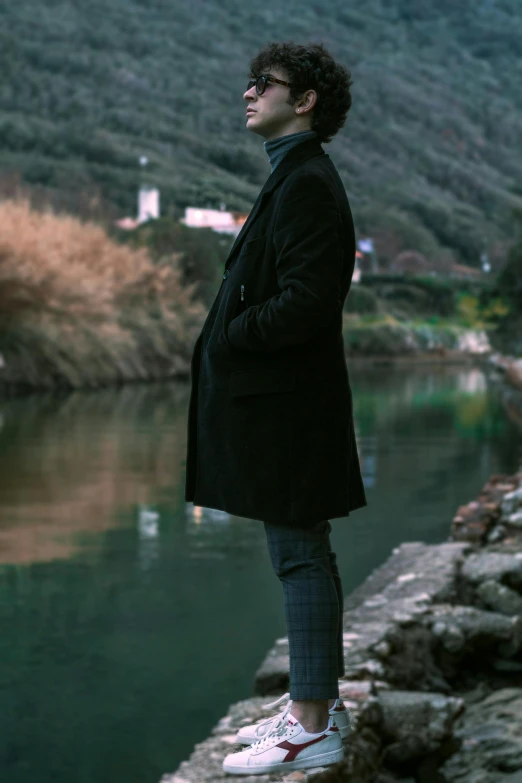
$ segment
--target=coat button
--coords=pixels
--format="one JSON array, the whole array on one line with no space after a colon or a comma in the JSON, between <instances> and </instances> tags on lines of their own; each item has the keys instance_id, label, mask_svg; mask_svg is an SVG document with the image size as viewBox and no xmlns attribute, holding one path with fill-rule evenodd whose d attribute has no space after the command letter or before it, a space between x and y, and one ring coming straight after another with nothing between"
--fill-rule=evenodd
<instances>
[{"instance_id":1,"label":"coat button","mask_svg":"<svg viewBox=\"0 0 522 783\"><path fill-rule=\"evenodd\" d=\"M226 280L229 275L229 271L230 270L226 269L223 275L223 279Z\"/></svg>"}]
</instances>

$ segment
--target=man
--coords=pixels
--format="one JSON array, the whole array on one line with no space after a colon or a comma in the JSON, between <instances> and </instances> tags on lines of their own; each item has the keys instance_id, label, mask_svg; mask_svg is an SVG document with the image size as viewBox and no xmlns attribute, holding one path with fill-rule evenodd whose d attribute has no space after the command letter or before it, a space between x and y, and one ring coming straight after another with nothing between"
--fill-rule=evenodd
<instances>
[{"instance_id":1,"label":"man","mask_svg":"<svg viewBox=\"0 0 522 783\"><path fill-rule=\"evenodd\" d=\"M188 431L186 501L264 522L272 565L283 586L290 664L290 701L276 717L239 730L237 740L249 747L224 758L223 770L237 774L255 774L332 764L344 758L341 740L349 731L347 712L339 697L338 678L344 674L342 627L343 595L336 559L330 545L331 520L366 505L355 440L351 396L342 333L342 314L355 263L354 227L347 197L336 168L322 147L343 126L351 104L350 75L320 44L298 45L291 41L266 45L252 61L246 94L246 129L263 137L272 170L227 258L221 286L194 348Z\"/></svg>"}]
</instances>

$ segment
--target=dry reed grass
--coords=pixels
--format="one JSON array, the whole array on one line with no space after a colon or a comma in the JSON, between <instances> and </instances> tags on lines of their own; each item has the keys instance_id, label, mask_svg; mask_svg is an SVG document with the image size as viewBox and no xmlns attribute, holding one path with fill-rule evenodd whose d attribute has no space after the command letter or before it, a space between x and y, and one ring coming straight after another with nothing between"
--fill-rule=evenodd
<instances>
[{"instance_id":1,"label":"dry reed grass","mask_svg":"<svg viewBox=\"0 0 522 783\"><path fill-rule=\"evenodd\" d=\"M193 288L180 285L179 255L171 255L154 263L145 249L132 249L111 240L100 226L69 216L56 214L51 210L35 211L26 197L0 202L0 354L0 381L36 387L69 386L95 386L140 379L170 377L188 372L191 348L204 315L203 305L192 300Z\"/></svg>"}]
</instances>

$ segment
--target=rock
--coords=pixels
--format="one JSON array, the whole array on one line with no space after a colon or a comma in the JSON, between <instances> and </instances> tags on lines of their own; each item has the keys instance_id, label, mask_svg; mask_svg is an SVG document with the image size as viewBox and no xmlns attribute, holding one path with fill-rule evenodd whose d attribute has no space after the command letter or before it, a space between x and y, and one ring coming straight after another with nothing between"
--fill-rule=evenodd
<instances>
[{"instance_id":1,"label":"rock","mask_svg":"<svg viewBox=\"0 0 522 783\"><path fill-rule=\"evenodd\" d=\"M456 541L466 540L478 544L484 543L486 537L496 522L500 515L500 508L492 508L478 501L474 501L459 508L452 522L451 535L452 539Z\"/></svg>"},{"instance_id":2,"label":"rock","mask_svg":"<svg viewBox=\"0 0 522 783\"><path fill-rule=\"evenodd\" d=\"M515 474L514 476L494 475L487 481L477 499L459 508L452 523L451 534L451 539L457 541L468 541L481 545L485 543L489 534L495 525L501 520L501 506L507 494L516 490L522 485L522 474Z\"/></svg>"},{"instance_id":3,"label":"rock","mask_svg":"<svg viewBox=\"0 0 522 783\"><path fill-rule=\"evenodd\" d=\"M491 661L492 666L496 671L507 672L515 672L517 673L522 672L522 662L513 661L508 659L498 658Z\"/></svg>"},{"instance_id":4,"label":"rock","mask_svg":"<svg viewBox=\"0 0 522 783\"><path fill-rule=\"evenodd\" d=\"M166 775L161 778L161 783L174 783L188 783L190 782L186 779L178 775L174 775L170 776Z\"/></svg>"},{"instance_id":5,"label":"rock","mask_svg":"<svg viewBox=\"0 0 522 783\"><path fill-rule=\"evenodd\" d=\"M502 517L507 517L522 508L522 487L520 487L515 490L506 494L503 499L501 507L502 513Z\"/></svg>"},{"instance_id":6,"label":"rock","mask_svg":"<svg viewBox=\"0 0 522 783\"><path fill-rule=\"evenodd\" d=\"M439 600L448 600L455 595L455 584L457 568L463 557L471 548L468 543L453 542L436 545L428 545L422 542L405 542L393 550L389 558L369 575L345 600L345 611L360 607L364 602L369 600L368 606L384 606L389 600L424 594L426 601ZM406 575L407 579L400 579Z\"/></svg>"},{"instance_id":7,"label":"rock","mask_svg":"<svg viewBox=\"0 0 522 783\"><path fill-rule=\"evenodd\" d=\"M354 714L352 725L359 730L361 730L365 727L380 728L382 721L382 710L380 702L377 697L372 695L360 706L359 712Z\"/></svg>"},{"instance_id":8,"label":"rock","mask_svg":"<svg viewBox=\"0 0 522 783\"><path fill-rule=\"evenodd\" d=\"M382 677L384 674L384 668L380 661L376 660L368 660L359 665L359 672L362 673L377 677Z\"/></svg>"},{"instance_id":9,"label":"rock","mask_svg":"<svg viewBox=\"0 0 522 783\"><path fill-rule=\"evenodd\" d=\"M372 681L344 680L339 681L339 693L341 698L346 701L348 700L360 704L364 704L369 698L371 696L375 695L376 691L375 685Z\"/></svg>"},{"instance_id":10,"label":"rock","mask_svg":"<svg viewBox=\"0 0 522 783\"><path fill-rule=\"evenodd\" d=\"M477 554L472 554L467 557L462 568L462 576L474 585L484 580L494 579L514 588L515 589L522 589L522 560L510 554L506 554L495 552L481 552Z\"/></svg>"},{"instance_id":11,"label":"rock","mask_svg":"<svg viewBox=\"0 0 522 783\"><path fill-rule=\"evenodd\" d=\"M504 519L504 524L508 526L517 528L522 530L522 511L519 511L510 515Z\"/></svg>"},{"instance_id":12,"label":"rock","mask_svg":"<svg viewBox=\"0 0 522 783\"><path fill-rule=\"evenodd\" d=\"M464 701L459 698L448 697L439 693L420 693L400 691L388 691L379 695L383 715L382 732L385 745L384 758L386 765L394 769L407 768L412 762L420 760L424 756L440 750L445 740L451 738L454 722L464 709Z\"/></svg>"},{"instance_id":13,"label":"rock","mask_svg":"<svg viewBox=\"0 0 522 783\"><path fill-rule=\"evenodd\" d=\"M279 691L287 691L289 688L289 655L287 652L283 654L281 645L270 650L255 675L254 682L255 693L261 695L277 693Z\"/></svg>"},{"instance_id":14,"label":"rock","mask_svg":"<svg viewBox=\"0 0 522 783\"><path fill-rule=\"evenodd\" d=\"M496 652L503 657L510 657L519 652L522 647L522 617L507 617L496 612L487 611L468 606L436 605L431 608L430 617L424 621L430 623L434 635L447 652L454 654L466 654L487 651Z\"/></svg>"},{"instance_id":15,"label":"rock","mask_svg":"<svg viewBox=\"0 0 522 783\"><path fill-rule=\"evenodd\" d=\"M505 368L505 375L506 379L515 389L522 390L522 360L514 360L509 362Z\"/></svg>"},{"instance_id":16,"label":"rock","mask_svg":"<svg viewBox=\"0 0 522 783\"><path fill-rule=\"evenodd\" d=\"M446 543L434 546L418 542L408 542L396 548L389 559L371 574L359 588L345 602L344 629L345 659L346 677L353 679L379 679L388 681L393 687L407 689L421 687L427 690L448 690L449 686L432 662L430 632L420 622L434 600L454 600L457 595L457 579L463 556L472 549L467 543ZM267 672L271 677L274 671L267 668Z\"/></svg>"},{"instance_id":17,"label":"rock","mask_svg":"<svg viewBox=\"0 0 522 783\"><path fill-rule=\"evenodd\" d=\"M478 598L483 606L496 612L507 615L514 615L518 614L522 616L522 596L517 592L493 579L489 579L478 585L476 592Z\"/></svg>"},{"instance_id":18,"label":"rock","mask_svg":"<svg viewBox=\"0 0 522 783\"><path fill-rule=\"evenodd\" d=\"M450 624L440 621L438 621L433 624L432 629L433 634L437 637L448 652L456 653L464 649L466 642L466 638L464 634L459 628L452 624Z\"/></svg>"},{"instance_id":19,"label":"rock","mask_svg":"<svg viewBox=\"0 0 522 783\"><path fill-rule=\"evenodd\" d=\"M468 329L458 335L458 339L457 350L467 353L476 354L483 354L491 352L491 346L487 334L484 330L472 330Z\"/></svg>"},{"instance_id":20,"label":"rock","mask_svg":"<svg viewBox=\"0 0 522 783\"><path fill-rule=\"evenodd\" d=\"M374 648L374 653L381 659L385 659L390 656L391 651L391 647L389 643L385 640L377 644Z\"/></svg>"},{"instance_id":21,"label":"rock","mask_svg":"<svg viewBox=\"0 0 522 783\"><path fill-rule=\"evenodd\" d=\"M522 783L517 776L522 769L522 688L493 690L507 681L522 684L522 542L506 519L522 512L518 505L522 482L520 473L515 476L492 476L475 502L460 508L453 529L462 538L431 546L419 541L404 543L354 591L344 599L343 635L346 675L339 683L339 691L350 713L351 733L345 744L345 760L338 765L277 775L245 776L249 783L307 782L326 783L348 780L358 783L472 783ZM277 639L256 675L256 691L269 699L258 696L233 704L212 730L210 737L195 746L192 756L171 776L165 776L162 783L213 783L226 777L221 768L223 756L240 748L234 741L238 727L269 717L263 706L289 687L288 638Z\"/></svg>"},{"instance_id":22,"label":"rock","mask_svg":"<svg viewBox=\"0 0 522 783\"><path fill-rule=\"evenodd\" d=\"M473 783L478 780L488 783L500 783L500 781L513 781L517 778L505 775L522 769L522 735L520 731L522 724L522 690L517 688L504 688L495 691L484 699L468 706L455 728L455 735L463 741L458 752L446 761L440 770L446 777L448 781L459 781L459 783ZM484 777L477 777L478 772L484 773Z\"/></svg>"},{"instance_id":23,"label":"rock","mask_svg":"<svg viewBox=\"0 0 522 783\"><path fill-rule=\"evenodd\" d=\"M506 534L506 530L505 526L501 524L497 524L490 532L487 537L487 543L491 544L495 543L504 539Z\"/></svg>"}]
</instances>

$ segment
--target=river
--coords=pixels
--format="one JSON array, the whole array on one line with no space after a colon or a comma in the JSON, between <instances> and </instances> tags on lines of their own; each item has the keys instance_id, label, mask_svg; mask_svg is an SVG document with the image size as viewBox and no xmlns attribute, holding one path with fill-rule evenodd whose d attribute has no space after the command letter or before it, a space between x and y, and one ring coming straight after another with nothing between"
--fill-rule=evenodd
<instances>
[{"instance_id":1,"label":"river","mask_svg":"<svg viewBox=\"0 0 522 783\"><path fill-rule=\"evenodd\" d=\"M0 780L5 783L157 783L163 773L174 771L234 701L252 696L253 674L276 637L285 635L281 587L271 569L261 523L185 504L183 497L188 383L173 382L91 392L55 393L0 400ZM351 368L358 443L369 505L348 518L332 520L332 538L347 595L404 540L444 541L457 506L474 498L491 473L512 473L520 464L520 438L478 367L367 367L359 363Z\"/></svg>"}]
</instances>

